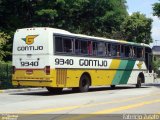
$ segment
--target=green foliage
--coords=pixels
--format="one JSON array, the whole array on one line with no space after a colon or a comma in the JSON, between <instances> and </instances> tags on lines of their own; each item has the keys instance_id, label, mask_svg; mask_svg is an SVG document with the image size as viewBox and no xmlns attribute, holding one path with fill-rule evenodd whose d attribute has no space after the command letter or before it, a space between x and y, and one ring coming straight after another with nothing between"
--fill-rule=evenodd
<instances>
[{"instance_id":1,"label":"green foliage","mask_svg":"<svg viewBox=\"0 0 160 120\"><path fill-rule=\"evenodd\" d=\"M5 63L0 61L0 72L1 70L0 75L0 89L8 88L12 88L13 87L11 81L12 74L11 76L12 72L12 67L11 63Z\"/></svg>"},{"instance_id":2,"label":"green foliage","mask_svg":"<svg viewBox=\"0 0 160 120\"><path fill-rule=\"evenodd\" d=\"M10 36L5 33L0 31L0 62L2 60L5 55L5 53L4 48L8 40L9 38L10 40Z\"/></svg>"},{"instance_id":3,"label":"green foliage","mask_svg":"<svg viewBox=\"0 0 160 120\"><path fill-rule=\"evenodd\" d=\"M160 3L157 3L153 4L153 15L156 16L160 17Z\"/></svg>"},{"instance_id":4,"label":"green foliage","mask_svg":"<svg viewBox=\"0 0 160 120\"><path fill-rule=\"evenodd\" d=\"M67 30L74 33L86 34L88 35L106 37L116 39L123 39L136 42L143 42L144 39L147 44L151 42L150 32L151 24L151 20L146 18L145 16L136 14L137 15L128 16L126 4L126 0L0 0L0 29L6 33L11 37L6 45L3 45L3 50L6 56L2 59L6 61L11 60L12 43L14 33L16 29L30 27L51 27L63 29Z\"/></svg>"},{"instance_id":5,"label":"green foliage","mask_svg":"<svg viewBox=\"0 0 160 120\"><path fill-rule=\"evenodd\" d=\"M160 66L160 58L156 57L156 60L153 60L152 64L154 72L158 73L158 70Z\"/></svg>"},{"instance_id":6,"label":"green foliage","mask_svg":"<svg viewBox=\"0 0 160 120\"><path fill-rule=\"evenodd\" d=\"M41 9L43 10L35 11L35 13L38 14L36 15L40 17L39 21L40 20L42 24L40 25L45 26L43 25L47 26L45 25L49 26L52 26L52 23L54 25L52 21L54 21L54 18L58 16L57 11L52 9Z\"/></svg>"},{"instance_id":7,"label":"green foliage","mask_svg":"<svg viewBox=\"0 0 160 120\"><path fill-rule=\"evenodd\" d=\"M122 33L125 40L132 42L142 43L143 42L147 44L150 44L148 43L152 42L151 31L152 19L148 18L145 18L147 17L143 14L139 14L141 13L137 12L127 17L126 18L122 24L121 29L122 29Z\"/></svg>"}]
</instances>

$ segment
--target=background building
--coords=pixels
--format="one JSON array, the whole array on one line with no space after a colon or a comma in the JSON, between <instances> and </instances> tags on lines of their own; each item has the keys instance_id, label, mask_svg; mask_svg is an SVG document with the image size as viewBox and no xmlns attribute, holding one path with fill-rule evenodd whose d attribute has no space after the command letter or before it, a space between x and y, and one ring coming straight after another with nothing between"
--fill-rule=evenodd
<instances>
[{"instance_id":1,"label":"background building","mask_svg":"<svg viewBox=\"0 0 160 120\"><path fill-rule=\"evenodd\" d=\"M153 55L153 65L154 73L155 71L158 75L159 78L160 76L160 46L154 46L152 47Z\"/></svg>"}]
</instances>

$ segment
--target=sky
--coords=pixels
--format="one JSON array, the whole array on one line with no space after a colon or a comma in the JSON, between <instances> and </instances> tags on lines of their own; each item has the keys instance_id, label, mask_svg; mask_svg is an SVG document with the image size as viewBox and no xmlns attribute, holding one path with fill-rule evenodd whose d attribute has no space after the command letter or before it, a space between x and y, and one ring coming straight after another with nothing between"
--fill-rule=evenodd
<instances>
[{"instance_id":1,"label":"sky","mask_svg":"<svg viewBox=\"0 0 160 120\"><path fill-rule=\"evenodd\" d=\"M153 16L153 14L152 5L157 2L160 3L160 1L158 0L126 0L127 2L128 9L128 13L131 14L134 12L140 11L139 12L146 15L146 17L152 18L153 19L152 28L152 33L153 43L149 45L152 45L150 46L156 45L160 45L160 18L159 18L155 16Z\"/></svg>"}]
</instances>

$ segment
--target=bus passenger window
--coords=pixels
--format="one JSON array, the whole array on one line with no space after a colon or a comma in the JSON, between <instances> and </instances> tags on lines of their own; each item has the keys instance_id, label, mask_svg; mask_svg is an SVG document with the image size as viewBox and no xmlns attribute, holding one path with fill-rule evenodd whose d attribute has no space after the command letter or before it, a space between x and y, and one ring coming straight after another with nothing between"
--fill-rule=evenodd
<instances>
[{"instance_id":1,"label":"bus passenger window","mask_svg":"<svg viewBox=\"0 0 160 120\"><path fill-rule=\"evenodd\" d=\"M130 57L131 53L130 48L129 46L125 46L125 57Z\"/></svg>"},{"instance_id":2,"label":"bus passenger window","mask_svg":"<svg viewBox=\"0 0 160 120\"><path fill-rule=\"evenodd\" d=\"M97 42L93 42L93 55L96 56L97 56Z\"/></svg>"},{"instance_id":3,"label":"bus passenger window","mask_svg":"<svg viewBox=\"0 0 160 120\"><path fill-rule=\"evenodd\" d=\"M81 49L81 54L88 54L87 43L87 41L81 41L81 46L80 51Z\"/></svg>"},{"instance_id":4,"label":"bus passenger window","mask_svg":"<svg viewBox=\"0 0 160 120\"><path fill-rule=\"evenodd\" d=\"M120 51L121 46L119 44L117 47L117 57L120 57L121 54Z\"/></svg>"},{"instance_id":5,"label":"bus passenger window","mask_svg":"<svg viewBox=\"0 0 160 120\"><path fill-rule=\"evenodd\" d=\"M55 52L68 53L72 53L73 49L71 48L73 48L72 43L72 39L59 37L55 37Z\"/></svg>"},{"instance_id":6,"label":"bus passenger window","mask_svg":"<svg viewBox=\"0 0 160 120\"><path fill-rule=\"evenodd\" d=\"M80 41L76 39L75 42L75 54L80 54Z\"/></svg>"},{"instance_id":7,"label":"bus passenger window","mask_svg":"<svg viewBox=\"0 0 160 120\"><path fill-rule=\"evenodd\" d=\"M55 37L55 52L63 52L63 45L62 47L63 43L62 37Z\"/></svg>"},{"instance_id":8,"label":"bus passenger window","mask_svg":"<svg viewBox=\"0 0 160 120\"><path fill-rule=\"evenodd\" d=\"M135 58L137 57L137 47L133 47L133 54L132 52L133 58Z\"/></svg>"},{"instance_id":9,"label":"bus passenger window","mask_svg":"<svg viewBox=\"0 0 160 120\"><path fill-rule=\"evenodd\" d=\"M121 51L120 55L121 57L125 57L125 49L124 45L121 45Z\"/></svg>"},{"instance_id":10,"label":"bus passenger window","mask_svg":"<svg viewBox=\"0 0 160 120\"><path fill-rule=\"evenodd\" d=\"M87 50L88 48L88 55L92 55L92 42L90 41L88 41Z\"/></svg>"},{"instance_id":11,"label":"bus passenger window","mask_svg":"<svg viewBox=\"0 0 160 120\"><path fill-rule=\"evenodd\" d=\"M99 42L97 48L98 46L98 56L104 56L105 54L105 43L101 42Z\"/></svg>"},{"instance_id":12,"label":"bus passenger window","mask_svg":"<svg viewBox=\"0 0 160 120\"><path fill-rule=\"evenodd\" d=\"M143 48L139 47L137 47L137 58L143 58Z\"/></svg>"},{"instance_id":13,"label":"bus passenger window","mask_svg":"<svg viewBox=\"0 0 160 120\"><path fill-rule=\"evenodd\" d=\"M72 39L64 38L63 39L63 46L64 52L71 53L72 53Z\"/></svg>"},{"instance_id":14,"label":"bus passenger window","mask_svg":"<svg viewBox=\"0 0 160 120\"><path fill-rule=\"evenodd\" d=\"M111 54L111 44L109 42L108 47L108 52L107 53L110 58Z\"/></svg>"},{"instance_id":15,"label":"bus passenger window","mask_svg":"<svg viewBox=\"0 0 160 120\"><path fill-rule=\"evenodd\" d=\"M105 56L108 56L108 43L105 43Z\"/></svg>"},{"instance_id":16,"label":"bus passenger window","mask_svg":"<svg viewBox=\"0 0 160 120\"><path fill-rule=\"evenodd\" d=\"M113 56L117 56L118 50L118 45L114 44L112 44L112 53L111 51L112 55Z\"/></svg>"}]
</instances>

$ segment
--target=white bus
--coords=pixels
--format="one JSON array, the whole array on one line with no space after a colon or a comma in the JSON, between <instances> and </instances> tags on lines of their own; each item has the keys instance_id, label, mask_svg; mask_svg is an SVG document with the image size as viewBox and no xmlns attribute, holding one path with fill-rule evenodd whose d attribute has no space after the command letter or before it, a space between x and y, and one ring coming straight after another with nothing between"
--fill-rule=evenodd
<instances>
[{"instance_id":1,"label":"white bus","mask_svg":"<svg viewBox=\"0 0 160 120\"><path fill-rule=\"evenodd\" d=\"M153 76L151 63L152 61L152 53L151 49L147 44L139 43L135 43L118 40L96 37L89 36L71 33L67 31L53 28L45 28L42 27L38 28L30 28L18 29L15 33L14 37L13 50L13 72L12 81L13 85L20 86L26 86L45 87L51 92L61 92L63 88L72 88L73 90L77 90L81 92L87 92L90 86L99 86L110 85L111 87L115 87L115 85L126 84L134 84L138 87L141 87L141 83L149 83L153 82Z\"/></svg>"}]
</instances>

